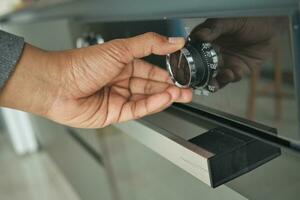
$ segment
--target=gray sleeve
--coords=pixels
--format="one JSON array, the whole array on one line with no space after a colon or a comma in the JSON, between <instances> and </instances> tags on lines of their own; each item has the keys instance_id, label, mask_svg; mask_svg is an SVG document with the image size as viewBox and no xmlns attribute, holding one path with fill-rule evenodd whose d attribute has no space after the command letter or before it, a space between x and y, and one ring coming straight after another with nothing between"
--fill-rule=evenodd
<instances>
[{"instance_id":1,"label":"gray sleeve","mask_svg":"<svg viewBox=\"0 0 300 200\"><path fill-rule=\"evenodd\" d=\"M24 44L24 38L13 35L0 30L0 89L2 89L6 82L9 78L11 74L14 70L18 61L21 56L23 50Z\"/></svg>"}]
</instances>

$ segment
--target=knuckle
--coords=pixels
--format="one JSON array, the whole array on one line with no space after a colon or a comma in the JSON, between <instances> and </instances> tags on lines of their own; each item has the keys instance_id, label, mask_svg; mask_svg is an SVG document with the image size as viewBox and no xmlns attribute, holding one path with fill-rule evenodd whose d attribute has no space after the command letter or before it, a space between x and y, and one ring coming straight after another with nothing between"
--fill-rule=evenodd
<instances>
[{"instance_id":1,"label":"knuckle","mask_svg":"<svg viewBox=\"0 0 300 200\"><path fill-rule=\"evenodd\" d=\"M128 41L125 39L117 39L110 42L110 51L112 52L111 56L113 56L117 60L122 63L129 63L132 59L132 54L129 47Z\"/></svg>"},{"instance_id":2,"label":"knuckle","mask_svg":"<svg viewBox=\"0 0 300 200\"><path fill-rule=\"evenodd\" d=\"M163 41L164 39L165 38L157 33L153 32L149 32L145 34L147 35L146 36L154 43L156 41Z\"/></svg>"},{"instance_id":3,"label":"knuckle","mask_svg":"<svg viewBox=\"0 0 300 200\"><path fill-rule=\"evenodd\" d=\"M233 70L234 76L234 82L236 82L242 80L244 74L242 70L240 68L236 68Z\"/></svg>"},{"instance_id":4,"label":"knuckle","mask_svg":"<svg viewBox=\"0 0 300 200\"><path fill-rule=\"evenodd\" d=\"M222 20L216 19L212 19L210 22L209 27L210 25L210 28L214 29L219 28L223 25Z\"/></svg>"},{"instance_id":5,"label":"knuckle","mask_svg":"<svg viewBox=\"0 0 300 200\"><path fill-rule=\"evenodd\" d=\"M153 39L157 37L157 34L154 32L149 32L145 34L150 38Z\"/></svg>"},{"instance_id":6,"label":"knuckle","mask_svg":"<svg viewBox=\"0 0 300 200\"><path fill-rule=\"evenodd\" d=\"M159 53L160 45L161 45L167 41L166 37L165 37L154 32L149 32L147 33L143 36L146 41L146 45L144 46L144 50L143 55L148 55L152 53Z\"/></svg>"}]
</instances>

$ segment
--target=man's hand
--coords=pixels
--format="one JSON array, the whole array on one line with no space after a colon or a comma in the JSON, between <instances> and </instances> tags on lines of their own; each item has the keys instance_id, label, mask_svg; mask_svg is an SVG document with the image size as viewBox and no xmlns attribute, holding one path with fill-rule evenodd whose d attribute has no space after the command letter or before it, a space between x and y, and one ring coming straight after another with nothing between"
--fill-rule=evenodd
<instances>
[{"instance_id":1,"label":"man's hand","mask_svg":"<svg viewBox=\"0 0 300 200\"><path fill-rule=\"evenodd\" d=\"M214 82L216 89L221 88L231 82L235 82L241 80L246 75L256 68L260 67L266 59L269 57L273 50L275 36L283 30L286 23L285 18L267 17L254 17L252 18L241 18L209 19L205 22L194 29L191 34L191 39L196 40L211 42L218 47L219 47L220 67L218 74Z\"/></svg>"},{"instance_id":2,"label":"man's hand","mask_svg":"<svg viewBox=\"0 0 300 200\"><path fill-rule=\"evenodd\" d=\"M164 55L176 51L184 46L184 38L173 38L169 39L154 33L147 33L132 38L115 40L106 43L85 48L61 52L45 52L30 45L26 45L21 59L14 73L1 93L0 100L2 106L23 110L44 116L60 123L75 127L88 128L97 128L106 126L110 124L138 118L161 111L169 106L174 102L189 102L192 98L192 91L188 89L180 89L173 85L167 72L140 59L151 54Z\"/></svg>"}]
</instances>

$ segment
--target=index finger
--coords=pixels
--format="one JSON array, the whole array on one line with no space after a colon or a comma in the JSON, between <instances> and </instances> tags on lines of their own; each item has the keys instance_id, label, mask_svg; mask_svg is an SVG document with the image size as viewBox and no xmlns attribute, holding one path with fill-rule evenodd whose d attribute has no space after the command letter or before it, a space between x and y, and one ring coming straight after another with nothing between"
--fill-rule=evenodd
<instances>
[{"instance_id":1,"label":"index finger","mask_svg":"<svg viewBox=\"0 0 300 200\"><path fill-rule=\"evenodd\" d=\"M165 82L172 84L174 84L173 83L168 72L165 70L157 66L140 59L136 59L132 62L133 72L133 77L135 77L152 80L154 81Z\"/></svg>"}]
</instances>

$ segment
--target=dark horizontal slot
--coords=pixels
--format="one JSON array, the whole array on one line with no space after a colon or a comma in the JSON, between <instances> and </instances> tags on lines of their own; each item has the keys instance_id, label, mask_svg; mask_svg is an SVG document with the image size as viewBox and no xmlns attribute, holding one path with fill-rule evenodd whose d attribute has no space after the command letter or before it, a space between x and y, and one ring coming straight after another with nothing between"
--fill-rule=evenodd
<instances>
[{"instance_id":1,"label":"dark horizontal slot","mask_svg":"<svg viewBox=\"0 0 300 200\"><path fill-rule=\"evenodd\" d=\"M238 120L234 120L234 118L231 119L230 115L227 114L225 117L221 115L215 114L214 112L210 112L206 110L202 106L201 108L186 104L182 104L176 103L172 105L174 106L173 107L182 111L187 112L196 116L200 118L203 118L216 124L219 126L222 126L231 129L235 130L235 131L263 141L277 146L286 148L290 150L292 150L299 153L300 151L300 146L298 143L282 138L278 136L274 135L274 131L265 129L260 129L260 127L256 127L251 123L248 124L244 122L239 122Z\"/></svg>"},{"instance_id":2,"label":"dark horizontal slot","mask_svg":"<svg viewBox=\"0 0 300 200\"><path fill-rule=\"evenodd\" d=\"M67 128L67 133L73 138L74 138L76 142L84 148L87 152L88 153L101 165L103 166L104 164L103 165L103 160L100 154L96 151L86 142L73 130L71 128Z\"/></svg>"}]
</instances>

